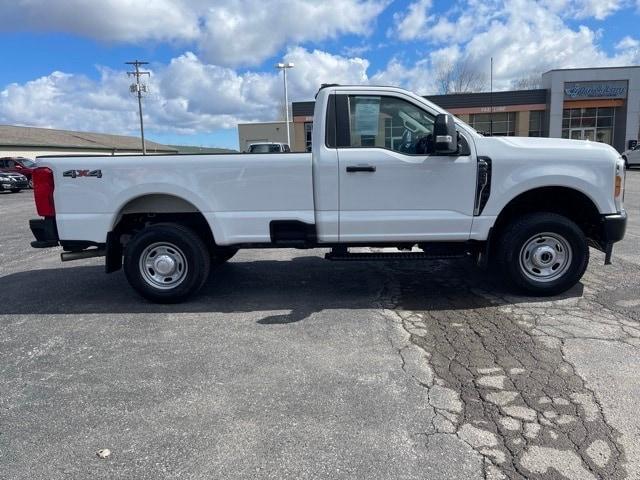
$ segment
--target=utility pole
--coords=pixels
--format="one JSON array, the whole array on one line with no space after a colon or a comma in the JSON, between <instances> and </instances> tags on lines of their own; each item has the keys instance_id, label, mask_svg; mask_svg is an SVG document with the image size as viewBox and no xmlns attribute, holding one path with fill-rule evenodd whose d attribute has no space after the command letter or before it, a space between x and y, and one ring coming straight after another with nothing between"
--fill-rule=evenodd
<instances>
[{"instance_id":1,"label":"utility pole","mask_svg":"<svg viewBox=\"0 0 640 480\"><path fill-rule=\"evenodd\" d=\"M283 71L284 85L285 108L286 116L286 126L287 140L287 144L291 148L290 136L289 125L289 117L288 98L287 75L287 69L294 68L294 63L276 63L276 68Z\"/></svg>"},{"instance_id":2,"label":"utility pole","mask_svg":"<svg viewBox=\"0 0 640 480\"><path fill-rule=\"evenodd\" d=\"M138 100L141 137L143 155L146 155L146 148L144 134L144 130L142 106L142 94L147 91L147 86L143 83L140 82L140 77L144 75L150 76L150 71L141 71L139 66L148 65L149 62L144 62L136 60L132 62L125 62L126 65L134 65L135 71L127 72L127 76L135 76L135 83L130 85L130 91L136 95Z\"/></svg>"}]
</instances>

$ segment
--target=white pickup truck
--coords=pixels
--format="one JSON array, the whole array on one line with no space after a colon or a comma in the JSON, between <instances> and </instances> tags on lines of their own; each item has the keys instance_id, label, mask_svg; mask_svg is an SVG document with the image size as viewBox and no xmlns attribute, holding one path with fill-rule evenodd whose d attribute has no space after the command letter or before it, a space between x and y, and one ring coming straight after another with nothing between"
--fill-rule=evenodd
<instances>
[{"instance_id":1,"label":"white pickup truck","mask_svg":"<svg viewBox=\"0 0 640 480\"><path fill-rule=\"evenodd\" d=\"M512 286L532 295L554 295L566 290L579 281L589 262L589 246L605 251L608 264L614 243L624 238L627 217L623 206L625 171L623 158L610 146L592 142L544 138L486 137L423 98L398 88L327 85L317 93L311 153L287 153L270 155L232 154L125 156L63 156L38 158L34 176L36 207L41 218L30 221L36 248L63 246L62 261L105 255L107 273L123 268L129 283L143 296L155 302L180 302L200 289L209 275L211 266L227 260L240 248L328 248L327 260L412 260L473 255L481 264L498 266ZM397 250L381 253L352 252L349 247L386 247Z\"/></svg>"}]
</instances>

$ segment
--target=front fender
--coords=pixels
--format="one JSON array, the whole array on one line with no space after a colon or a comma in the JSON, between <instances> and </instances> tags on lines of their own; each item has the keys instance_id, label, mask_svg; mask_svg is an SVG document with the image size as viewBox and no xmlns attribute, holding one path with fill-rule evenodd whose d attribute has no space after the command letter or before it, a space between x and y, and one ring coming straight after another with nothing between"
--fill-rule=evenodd
<instances>
[{"instance_id":1,"label":"front fender","mask_svg":"<svg viewBox=\"0 0 640 480\"><path fill-rule=\"evenodd\" d=\"M531 166L523 166L513 169L507 169L508 173L500 174L500 167L494 168L494 175L492 179L491 195L482 215L497 216L509 202L521 194L538 188L549 187L563 187L575 190L583 194L592 201L600 213L615 213L616 209L614 201L613 190L614 186L612 173L606 165L596 169L592 163L587 166L547 164Z\"/></svg>"}]
</instances>

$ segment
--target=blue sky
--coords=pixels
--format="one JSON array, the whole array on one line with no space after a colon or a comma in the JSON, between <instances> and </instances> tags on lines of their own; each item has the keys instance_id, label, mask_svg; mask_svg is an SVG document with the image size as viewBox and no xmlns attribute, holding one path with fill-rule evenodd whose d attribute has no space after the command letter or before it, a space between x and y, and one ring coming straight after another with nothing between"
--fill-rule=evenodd
<instances>
[{"instance_id":1,"label":"blue sky","mask_svg":"<svg viewBox=\"0 0 640 480\"><path fill-rule=\"evenodd\" d=\"M148 0L143 8L132 8L132 0L102 0L99 8L90 0L16 0L0 5L0 55L5 65L0 71L0 123L130 134L137 134L136 100L128 93L125 61L137 58L151 62L150 96L145 99L145 119L149 138L161 142L237 148L237 122L275 120L282 102L282 83L272 65L283 58L296 64L290 75L291 99L310 100L321 82L398 84L424 94L437 92L437 73L457 62L466 62L474 69L487 76L490 57L494 56L496 88L509 89L513 80L537 75L551 68L640 64L640 0L466 0L454 1L420 0L393 1L383 0L230 0L225 2L202 0Z\"/></svg>"}]
</instances>

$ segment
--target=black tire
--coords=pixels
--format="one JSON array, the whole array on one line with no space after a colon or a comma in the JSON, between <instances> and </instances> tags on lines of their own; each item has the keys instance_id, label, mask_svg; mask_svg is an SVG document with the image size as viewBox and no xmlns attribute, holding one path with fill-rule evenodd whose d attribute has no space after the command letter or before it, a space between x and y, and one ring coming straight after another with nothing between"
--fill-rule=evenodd
<instances>
[{"instance_id":1,"label":"black tire","mask_svg":"<svg viewBox=\"0 0 640 480\"><path fill-rule=\"evenodd\" d=\"M628 160L626 156L622 156L623 161L624 159L625 169L628 170L629 168Z\"/></svg>"},{"instance_id":2,"label":"black tire","mask_svg":"<svg viewBox=\"0 0 640 480\"><path fill-rule=\"evenodd\" d=\"M135 235L126 246L123 263L125 274L131 286L144 298L157 303L180 303L200 290L208 277L210 269L210 258L209 253L201 238L190 229L178 224L165 224L151 225ZM161 260L160 256L164 256L164 264L155 263L146 268L141 264L146 260L153 263ZM164 275L159 271L161 267L165 270ZM157 268L157 272L152 269Z\"/></svg>"},{"instance_id":3,"label":"black tire","mask_svg":"<svg viewBox=\"0 0 640 480\"><path fill-rule=\"evenodd\" d=\"M564 216L552 213L535 213L525 215L505 227L499 240L497 255L498 265L505 279L522 292L536 296L550 296L562 293L574 286L582 277L588 265L589 259L589 249L586 237L578 225Z\"/></svg>"},{"instance_id":4,"label":"black tire","mask_svg":"<svg viewBox=\"0 0 640 480\"><path fill-rule=\"evenodd\" d=\"M22 190L20 189L11 189L11 193L18 193Z\"/></svg>"},{"instance_id":5,"label":"black tire","mask_svg":"<svg viewBox=\"0 0 640 480\"><path fill-rule=\"evenodd\" d=\"M229 260L238 252L238 248L224 247L215 247L211 254L211 261L213 265L221 265Z\"/></svg>"}]
</instances>

